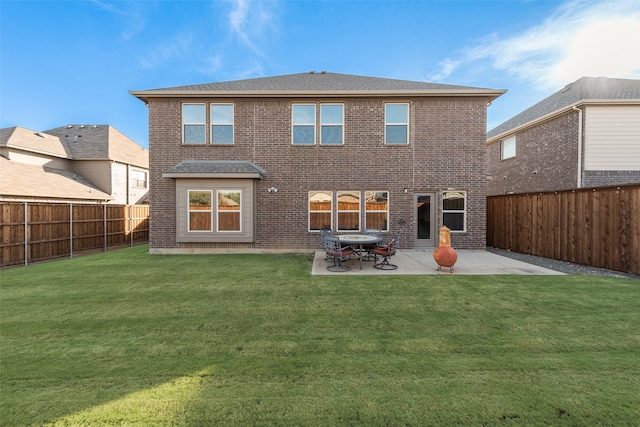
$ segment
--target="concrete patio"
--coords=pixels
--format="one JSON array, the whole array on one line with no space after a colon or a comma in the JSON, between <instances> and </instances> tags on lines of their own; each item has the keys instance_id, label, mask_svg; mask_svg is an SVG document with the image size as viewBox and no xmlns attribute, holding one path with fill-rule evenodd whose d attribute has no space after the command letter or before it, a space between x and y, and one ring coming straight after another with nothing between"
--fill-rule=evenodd
<instances>
[{"instance_id":1,"label":"concrete patio","mask_svg":"<svg viewBox=\"0 0 640 427\"><path fill-rule=\"evenodd\" d=\"M438 270L438 266L433 257L433 249L403 249L397 251L390 262L398 266L397 270L380 270L373 268L373 261L363 261L363 269L359 270L359 260L357 256L345 262L352 269L347 272L332 272L327 270L327 266L331 265L330 261L325 261L325 251L315 251L311 275L421 275L425 274L460 275L491 275L504 274L527 275L564 275L564 273L530 264L481 250L457 250L458 258L451 274L449 267Z\"/></svg>"}]
</instances>

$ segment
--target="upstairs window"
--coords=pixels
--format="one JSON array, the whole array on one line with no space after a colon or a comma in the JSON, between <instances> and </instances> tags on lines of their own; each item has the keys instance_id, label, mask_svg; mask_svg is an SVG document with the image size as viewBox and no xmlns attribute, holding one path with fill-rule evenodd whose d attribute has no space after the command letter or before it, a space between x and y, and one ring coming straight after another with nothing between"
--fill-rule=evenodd
<instances>
[{"instance_id":1,"label":"upstairs window","mask_svg":"<svg viewBox=\"0 0 640 427\"><path fill-rule=\"evenodd\" d=\"M443 194L443 225L447 226L452 232L462 232L466 231L466 192L460 191L445 191Z\"/></svg>"},{"instance_id":2,"label":"upstairs window","mask_svg":"<svg viewBox=\"0 0 640 427\"><path fill-rule=\"evenodd\" d=\"M183 144L206 144L205 133L205 121L206 117L205 112L205 104L182 104L182 111L183 133Z\"/></svg>"},{"instance_id":3,"label":"upstairs window","mask_svg":"<svg viewBox=\"0 0 640 427\"><path fill-rule=\"evenodd\" d=\"M515 135L501 141L501 158L502 160L515 157L516 155L516 137Z\"/></svg>"},{"instance_id":4,"label":"upstairs window","mask_svg":"<svg viewBox=\"0 0 640 427\"><path fill-rule=\"evenodd\" d=\"M408 144L409 126L409 104L403 103L399 103L397 104L385 104L385 144Z\"/></svg>"},{"instance_id":5,"label":"upstairs window","mask_svg":"<svg viewBox=\"0 0 640 427\"><path fill-rule=\"evenodd\" d=\"M315 144L315 130L316 114L315 105L311 104L294 104L292 107L292 139L294 145L311 145Z\"/></svg>"},{"instance_id":6,"label":"upstairs window","mask_svg":"<svg viewBox=\"0 0 640 427\"><path fill-rule=\"evenodd\" d=\"M233 104L211 104L211 144L234 144L234 108Z\"/></svg>"},{"instance_id":7,"label":"upstairs window","mask_svg":"<svg viewBox=\"0 0 640 427\"><path fill-rule=\"evenodd\" d=\"M139 188L147 188L147 173L144 171L136 170L132 170L131 173L132 182L134 187Z\"/></svg>"},{"instance_id":8,"label":"upstairs window","mask_svg":"<svg viewBox=\"0 0 640 427\"><path fill-rule=\"evenodd\" d=\"M344 106L341 104L321 104L320 108L321 116L320 120L321 136L321 144L330 145L339 145L343 144L344 114Z\"/></svg>"}]
</instances>

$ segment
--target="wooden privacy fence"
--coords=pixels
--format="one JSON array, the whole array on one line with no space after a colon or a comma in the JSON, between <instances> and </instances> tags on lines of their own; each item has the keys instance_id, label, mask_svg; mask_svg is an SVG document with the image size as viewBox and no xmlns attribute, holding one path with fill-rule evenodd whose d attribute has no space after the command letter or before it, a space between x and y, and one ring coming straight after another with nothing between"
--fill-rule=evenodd
<instances>
[{"instance_id":1,"label":"wooden privacy fence","mask_svg":"<svg viewBox=\"0 0 640 427\"><path fill-rule=\"evenodd\" d=\"M640 274L640 185L620 186L570 190L544 193L491 196L487 198L487 245L494 247L585 265Z\"/></svg>"},{"instance_id":2,"label":"wooden privacy fence","mask_svg":"<svg viewBox=\"0 0 640 427\"><path fill-rule=\"evenodd\" d=\"M0 266L8 266L63 257L72 257L79 252L100 249L104 251L111 247L147 242L149 238L149 209L147 205L98 205L18 202L0 202L0 220L2 239L0 246Z\"/></svg>"}]
</instances>

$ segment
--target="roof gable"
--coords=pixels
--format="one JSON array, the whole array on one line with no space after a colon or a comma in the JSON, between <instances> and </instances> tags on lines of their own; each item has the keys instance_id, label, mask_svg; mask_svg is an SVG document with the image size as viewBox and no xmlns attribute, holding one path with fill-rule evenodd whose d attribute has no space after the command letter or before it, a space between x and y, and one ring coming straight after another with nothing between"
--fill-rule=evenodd
<instances>
[{"instance_id":1,"label":"roof gable","mask_svg":"<svg viewBox=\"0 0 640 427\"><path fill-rule=\"evenodd\" d=\"M489 96L492 100L506 91L501 90L413 81L382 78L323 72L304 73L203 84L137 91L129 92L143 101L153 97L200 96L204 95L225 96L334 96L407 95Z\"/></svg>"},{"instance_id":2,"label":"roof gable","mask_svg":"<svg viewBox=\"0 0 640 427\"><path fill-rule=\"evenodd\" d=\"M632 100L640 101L640 80L605 78L607 77L583 77L567 85L562 89L506 121L488 132L486 138L491 139L519 128L553 113L561 111L569 107L590 101L626 102Z\"/></svg>"}]
</instances>

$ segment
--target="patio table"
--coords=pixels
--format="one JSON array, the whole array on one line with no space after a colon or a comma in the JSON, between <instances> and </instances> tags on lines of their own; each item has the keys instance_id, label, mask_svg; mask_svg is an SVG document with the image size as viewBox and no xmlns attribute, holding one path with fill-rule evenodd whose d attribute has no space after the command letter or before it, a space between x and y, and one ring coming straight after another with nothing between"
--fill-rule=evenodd
<instances>
[{"instance_id":1,"label":"patio table","mask_svg":"<svg viewBox=\"0 0 640 427\"><path fill-rule=\"evenodd\" d=\"M359 245L359 251L357 251L359 254L360 266L360 270L362 270L363 245L375 244L382 241L382 237L377 236L373 235L359 234L349 234L345 235L338 235L341 244L350 245Z\"/></svg>"}]
</instances>

